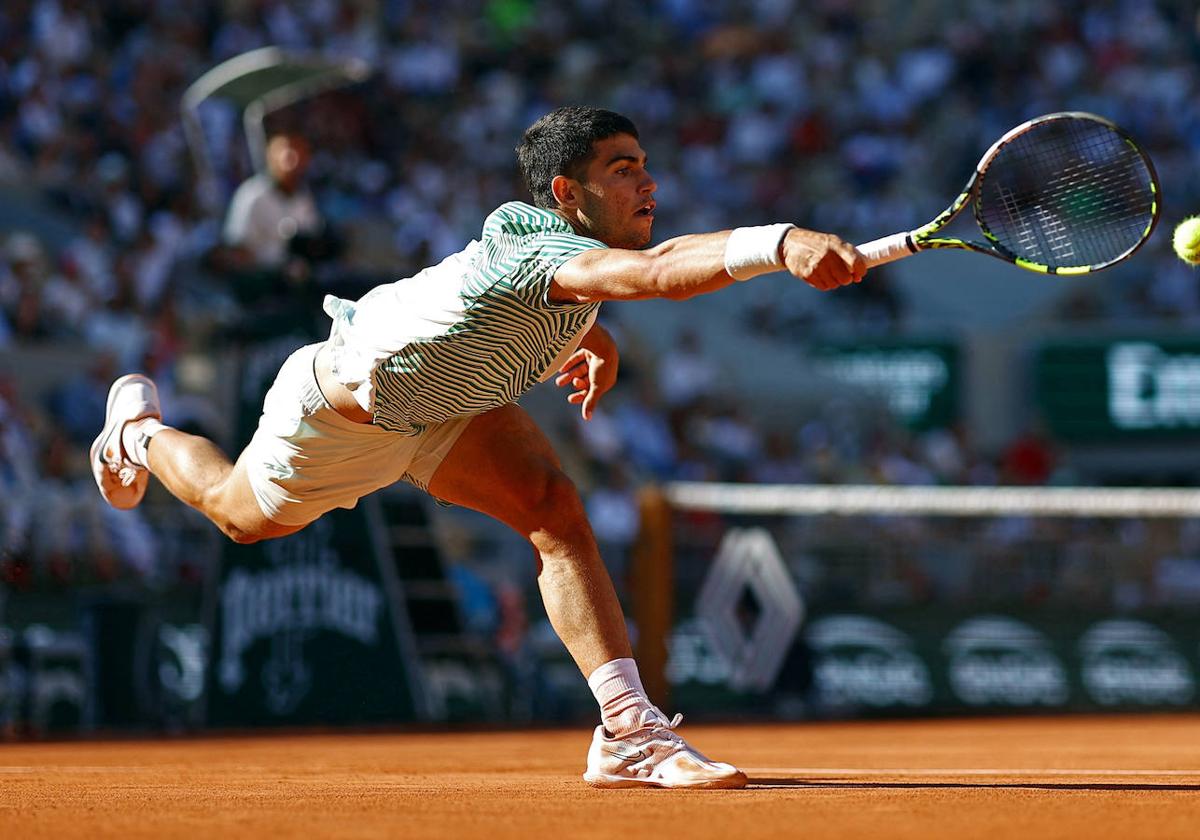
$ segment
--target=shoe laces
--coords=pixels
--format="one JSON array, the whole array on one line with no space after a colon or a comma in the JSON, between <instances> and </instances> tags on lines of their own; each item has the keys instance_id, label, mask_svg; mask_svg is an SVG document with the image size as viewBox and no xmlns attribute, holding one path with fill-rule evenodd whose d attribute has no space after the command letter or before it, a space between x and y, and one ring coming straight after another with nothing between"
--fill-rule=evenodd
<instances>
[{"instance_id":1,"label":"shoe laces","mask_svg":"<svg viewBox=\"0 0 1200 840\"><path fill-rule=\"evenodd\" d=\"M650 730L668 739L682 741L681 737L673 731L681 724L683 717L681 713L677 713L673 718L668 719L666 715L654 705L642 711L639 728Z\"/></svg>"},{"instance_id":2,"label":"shoe laces","mask_svg":"<svg viewBox=\"0 0 1200 840\"><path fill-rule=\"evenodd\" d=\"M106 465L109 471L116 474L122 486L127 487L131 486L137 479L140 468L120 455L113 461L108 454L108 445L102 449L101 458ZM120 453L119 442L116 448Z\"/></svg>"}]
</instances>

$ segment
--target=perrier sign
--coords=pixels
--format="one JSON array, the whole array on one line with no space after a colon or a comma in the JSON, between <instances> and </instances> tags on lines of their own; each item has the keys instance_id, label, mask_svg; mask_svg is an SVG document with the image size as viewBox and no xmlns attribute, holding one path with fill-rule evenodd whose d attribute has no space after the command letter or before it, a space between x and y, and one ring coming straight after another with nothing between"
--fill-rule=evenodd
<instances>
[{"instance_id":1,"label":"perrier sign","mask_svg":"<svg viewBox=\"0 0 1200 840\"><path fill-rule=\"evenodd\" d=\"M387 574L371 544L366 518L361 511L336 510L292 536L250 545L228 544L211 606L213 638L210 657L208 720L213 726L339 724L396 722L419 718L420 695L414 692L419 676L407 654L408 625Z\"/></svg>"},{"instance_id":2,"label":"perrier sign","mask_svg":"<svg viewBox=\"0 0 1200 840\"><path fill-rule=\"evenodd\" d=\"M335 509L293 536L247 545L225 544L220 571L207 599L211 641L207 685L207 721L214 726L386 723L424 718L428 712L421 671L391 554L372 538L377 500L367 497L353 510ZM238 397L239 441L248 441L256 427L264 396L282 362L304 339L285 336L241 349Z\"/></svg>"}]
</instances>

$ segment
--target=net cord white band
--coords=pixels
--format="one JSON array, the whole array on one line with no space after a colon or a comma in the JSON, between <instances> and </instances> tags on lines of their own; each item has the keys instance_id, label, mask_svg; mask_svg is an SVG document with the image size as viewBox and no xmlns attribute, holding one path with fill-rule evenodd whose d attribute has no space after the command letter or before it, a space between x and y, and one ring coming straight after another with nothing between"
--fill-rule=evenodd
<instances>
[{"instance_id":1,"label":"net cord white band","mask_svg":"<svg viewBox=\"0 0 1200 840\"><path fill-rule=\"evenodd\" d=\"M863 255L869 268L897 260L915 254L917 249L911 244L910 233L899 233L881 238L856 246Z\"/></svg>"},{"instance_id":2,"label":"net cord white band","mask_svg":"<svg viewBox=\"0 0 1200 840\"><path fill-rule=\"evenodd\" d=\"M847 514L970 516L1005 515L1039 517L1075 517L1136 516L1166 518L1200 518L1200 490L1171 488L1003 487L911 487L792 485L759 485L691 482L673 482L663 488L668 501L676 509L745 514Z\"/></svg>"},{"instance_id":3,"label":"net cord white band","mask_svg":"<svg viewBox=\"0 0 1200 840\"><path fill-rule=\"evenodd\" d=\"M726 272L737 281L744 281L765 273L777 271L785 267L780 248L784 237L794 226L788 222L770 225L738 228L731 231L724 252L724 263Z\"/></svg>"}]
</instances>

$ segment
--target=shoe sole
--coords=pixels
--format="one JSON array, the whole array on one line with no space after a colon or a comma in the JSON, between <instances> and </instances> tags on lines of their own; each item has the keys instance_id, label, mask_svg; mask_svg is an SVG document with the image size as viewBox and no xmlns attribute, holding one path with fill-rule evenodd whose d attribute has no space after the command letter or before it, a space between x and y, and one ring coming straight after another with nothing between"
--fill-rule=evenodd
<instances>
[{"instance_id":1,"label":"shoe sole","mask_svg":"<svg viewBox=\"0 0 1200 840\"><path fill-rule=\"evenodd\" d=\"M744 773L739 772L735 775L723 778L686 783L669 784L665 782L604 774L585 773L583 779L591 786L604 789L637 788L686 789L694 790L703 789L740 789L746 786L748 779Z\"/></svg>"},{"instance_id":2,"label":"shoe sole","mask_svg":"<svg viewBox=\"0 0 1200 840\"><path fill-rule=\"evenodd\" d=\"M103 442L110 434L111 417L114 399L116 394L125 383L135 380L144 380L150 387L157 401L157 389L152 380L142 374L128 374L117 379L110 388L106 401L106 422L101 432L94 441L89 451L90 462L94 466L99 455L99 450ZM122 499L122 504L118 504L104 494L101 478L93 470L93 474L102 496L113 508L125 510L135 507L139 504L144 493L144 489L133 502L128 504ZM157 415L152 413L147 413L123 422L130 422Z\"/></svg>"}]
</instances>

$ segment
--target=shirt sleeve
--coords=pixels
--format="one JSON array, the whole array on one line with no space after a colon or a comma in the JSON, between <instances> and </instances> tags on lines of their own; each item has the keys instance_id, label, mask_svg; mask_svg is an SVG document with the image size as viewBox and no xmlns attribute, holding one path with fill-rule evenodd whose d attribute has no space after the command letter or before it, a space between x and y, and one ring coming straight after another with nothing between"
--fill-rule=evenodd
<instances>
[{"instance_id":1,"label":"shirt sleeve","mask_svg":"<svg viewBox=\"0 0 1200 840\"><path fill-rule=\"evenodd\" d=\"M559 267L580 254L590 250L608 247L603 243L589 238L567 233L550 232L529 237L525 243L518 276L514 278L514 285L525 300L536 308L554 311L560 311L590 304L552 301L549 296L552 281Z\"/></svg>"}]
</instances>

